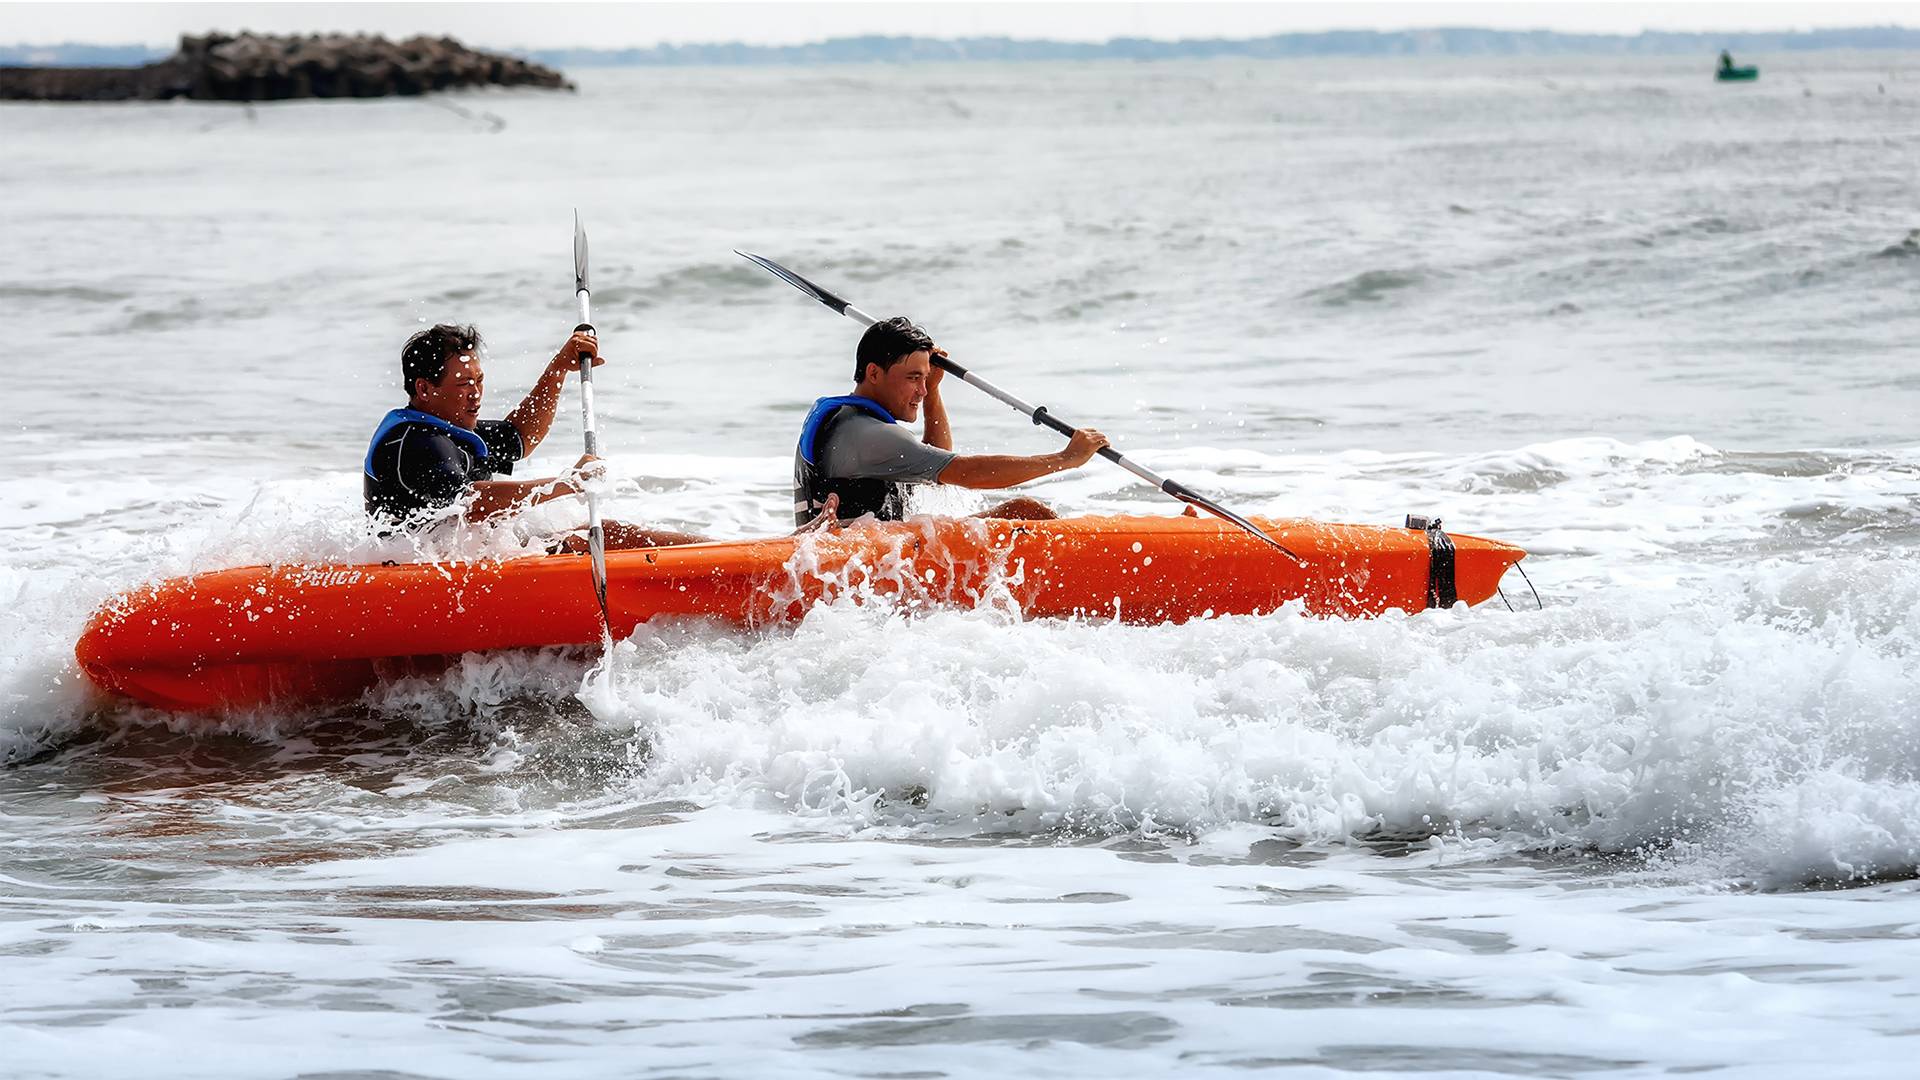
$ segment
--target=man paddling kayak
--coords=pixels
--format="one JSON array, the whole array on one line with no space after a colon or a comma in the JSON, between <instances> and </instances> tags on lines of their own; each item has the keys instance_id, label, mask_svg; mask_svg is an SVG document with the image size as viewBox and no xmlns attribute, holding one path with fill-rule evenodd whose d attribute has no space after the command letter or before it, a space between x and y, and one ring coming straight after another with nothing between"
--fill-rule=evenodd
<instances>
[{"instance_id":1,"label":"man paddling kayak","mask_svg":"<svg viewBox=\"0 0 1920 1080\"><path fill-rule=\"evenodd\" d=\"M407 407L390 411L377 428L365 457L363 484L366 512L382 524L416 527L439 520L443 510L464 499L463 518L475 522L522 511L557 498L580 494L597 460L585 455L561 477L530 480L499 480L539 445L551 428L565 381L584 352L596 367L603 363L593 335L576 331L552 358L530 393L503 420L480 420L484 386L479 333L471 326L440 324L412 335L402 350L402 375L410 397ZM604 525L607 548L649 547L701 542L704 537L607 521ZM571 534L557 539L566 550L584 550L584 538Z\"/></svg>"},{"instance_id":2,"label":"man paddling kayak","mask_svg":"<svg viewBox=\"0 0 1920 1080\"><path fill-rule=\"evenodd\" d=\"M794 461L794 512L796 524L805 525L832 510L841 521L870 515L884 521L904 518L908 485L938 483L976 489L999 489L1086 464L1109 440L1094 429L1078 429L1060 452L1032 456L956 454L940 388L944 372L932 364L933 355L946 356L923 330L902 316L870 325L857 346L853 394L816 400L804 423ZM976 515L990 518L1049 519L1057 516L1042 501L1018 496ZM926 411L923 437L917 439L902 424L916 420L923 404Z\"/></svg>"}]
</instances>

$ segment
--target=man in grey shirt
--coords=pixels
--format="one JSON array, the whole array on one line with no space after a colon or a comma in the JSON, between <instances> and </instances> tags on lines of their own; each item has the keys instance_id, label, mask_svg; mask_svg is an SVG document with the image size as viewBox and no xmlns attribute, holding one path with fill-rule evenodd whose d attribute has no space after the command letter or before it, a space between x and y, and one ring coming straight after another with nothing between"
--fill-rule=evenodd
<instances>
[{"instance_id":1,"label":"man in grey shirt","mask_svg":"<svg viewBox=\"0 0 1920 1080\"><path fill-rule=\"evenodd\" d=\"M938 483L977 489L999 489L1083 465L1109 442L1095 429L1078 429L1060 452L1032 456L955 454L940 387L944 372L931 363L935 355L945 356L923 330L901 316L869 326L857 347L853 394L816 400L805 421L795 457L794 506L796 524L805 525L830 511L841 521L871 515L883 521L904 518L907 485ZM984 511L979 517L1041 519L1057 516L1043 502L1018 496ZM926 413L923 437L917 438L904 424L916 420L923 405Z\"/></svg>"}]
</instances>

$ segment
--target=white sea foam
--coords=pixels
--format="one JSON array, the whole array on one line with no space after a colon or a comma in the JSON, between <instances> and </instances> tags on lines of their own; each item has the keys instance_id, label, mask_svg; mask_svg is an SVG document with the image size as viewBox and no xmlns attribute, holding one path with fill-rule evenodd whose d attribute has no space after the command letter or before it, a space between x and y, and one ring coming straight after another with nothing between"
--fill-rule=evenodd
<instances>
[{"instance_id":1,"label":"white sea foam","mask_svg":"<svg viewBox=\"0 0 1920 1080\"><path fill-rule=\"evenodd\" d=\"M1689 843L1714 856L1710 872L1771 882L1908 874L1920 861L1910 821L1920 756L1911 737L1910 632L1868 636L1837 622L1807 629L1734 583L1705 594L1653 589L1517 614L1484 611L1346 623L1277 616L1224 618L1183 627L1131 627L1100 622L1013 624L986 614L917 615L845 606L816 608L796 629L742 640L720 631L643 630L584 693L602 725L635 728L650 749L644 794L730 801L863 824L936 824L992 832L1200 831L1256 821L1304 843L1415 829L1508 837L1523 846L1633 852ZM1823 826L1782 814L1822 812L1797 792L1831 782L1866 786L1834 809L1851 840L1819 854Z\"/></svg>"},{"instance_id":2,"label":"white sea foam","mask_svg":"<svg viewBox=\"0 0 1920 1080\"><path fill-rule=\"evenodd\" d=\"M1342 490L1364 508L1438 489L1471 519L1513 517L1507 537L1547 536L1568 553L1533 566L1552 604L1541 612L1498 608L1348 623L1281 614L1148 628L1091 621L1024 623L1005 611L908 613L879 604L818 606L799 625L744 635L701 623L648 625L591 673L583 650L469 659L443 679L382 690L376 706L420 719L487 714L506 702L580 695L605 729L633 733L647 748L643 795L783 808L853 827L911 825L1101 835L1140 829L1198 834L1237 823L1264 823L1303 843L1410 830L1508 837L1523 847L1661 851L1687 844L1701 873L1774 883L1899 875L1920 862L1907 814L1920 761L1909 734L1920 578L1903 560L1870 553L1752 557L1810 493L1876 513L1900 500L1911 473L1844 458L1830 471L1774 478L1726 465L1724 454L1684 438L1639 445L1580 439L1461 459L1357 454L1302 462L1237 450L1212 463L1235 476L1268 475L1254 509ZM17 758L59 743L104 707L73 670L68 649L90 600L17 571L9 652L7 749ZM160 550L153 574L256 561L336 561L388 554L360 523L281 484L211 518L202 539L176 532ZM1790 814L1803 785L1864 783L1839 811L1863 823L1820 851L1825 825ZM746 486L770 461L707 468ZM524 554L524 536L494 530L493 557ZM637 518L662 497L616 484ZM1205 455L1143 455L1197 473ZM329 484L327 503L349 502L346 484ZM1093 492L1062 497L1101 506Z\"/></svg>"}]
</instances>

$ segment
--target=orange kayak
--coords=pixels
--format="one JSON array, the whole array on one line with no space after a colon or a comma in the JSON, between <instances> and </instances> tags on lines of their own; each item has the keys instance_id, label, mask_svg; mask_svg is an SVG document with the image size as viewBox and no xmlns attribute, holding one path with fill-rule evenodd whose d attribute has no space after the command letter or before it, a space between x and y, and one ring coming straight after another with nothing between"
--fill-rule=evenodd
<instances>
[{"instance_id":1,"label":"orange kayak","mask_svg":"<svg viewBox=\"0 0 1920 1080\"><path fill-rule=\"evenodd\" d=\"M796 620L816 601L880 597L905 604L971 607L1003 602L1032 618L1093 617L1145 624L1272 611L1297 600L1308 615L1356 618L1488 599L1523 550L1497 541L1416 529L1278 520L1258 524L1304 560L1304 566L1221 521L1187 517L1087 517L1038 522L927 519L851 527L834 534L723 542L607 553L608 601L613 633L619 639L656 616L709 617L746 627ZM117 597L94 615L75 648L80 667L98 686L149 705L180 712L296 707L352 698L385 678L429 669L460 653L598 642L600 618L586 555L562 555L473 563L247 567L169 580Z\"/></svg>"}]
</instances>

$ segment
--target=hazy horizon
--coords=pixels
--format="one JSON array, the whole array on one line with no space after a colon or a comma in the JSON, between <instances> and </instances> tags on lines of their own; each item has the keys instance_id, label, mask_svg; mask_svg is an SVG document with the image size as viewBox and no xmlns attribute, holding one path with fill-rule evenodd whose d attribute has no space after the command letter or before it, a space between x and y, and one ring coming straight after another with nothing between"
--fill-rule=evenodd
<instances>
[{"instance_id":1,"label":"hazy horizon","mask_svg":"<svg viewBox=\"0 0 1920 1080\"><path fill-rule=\"evenodd\" d=\"M1915 22L1910 4L1695 4L1463 3L1410 2L1369 4L1145 3L830 3L756 2L705 4L482 4L358 3L0 4L0 43L25 46L68 44L168 46L184 33L249 30L264 33L365 32L400 38L420 33L451 36L478 47L526 49L620 49L672 45L797 45L870 35L939 38L1000 37L1068 42L1107 42L1126 37L1151 40L1244 39L1335 31L1502 30L1633 36L1642 33L1776 33L1843 28L1906 27Z\"/></svg>"}]
</instances>

